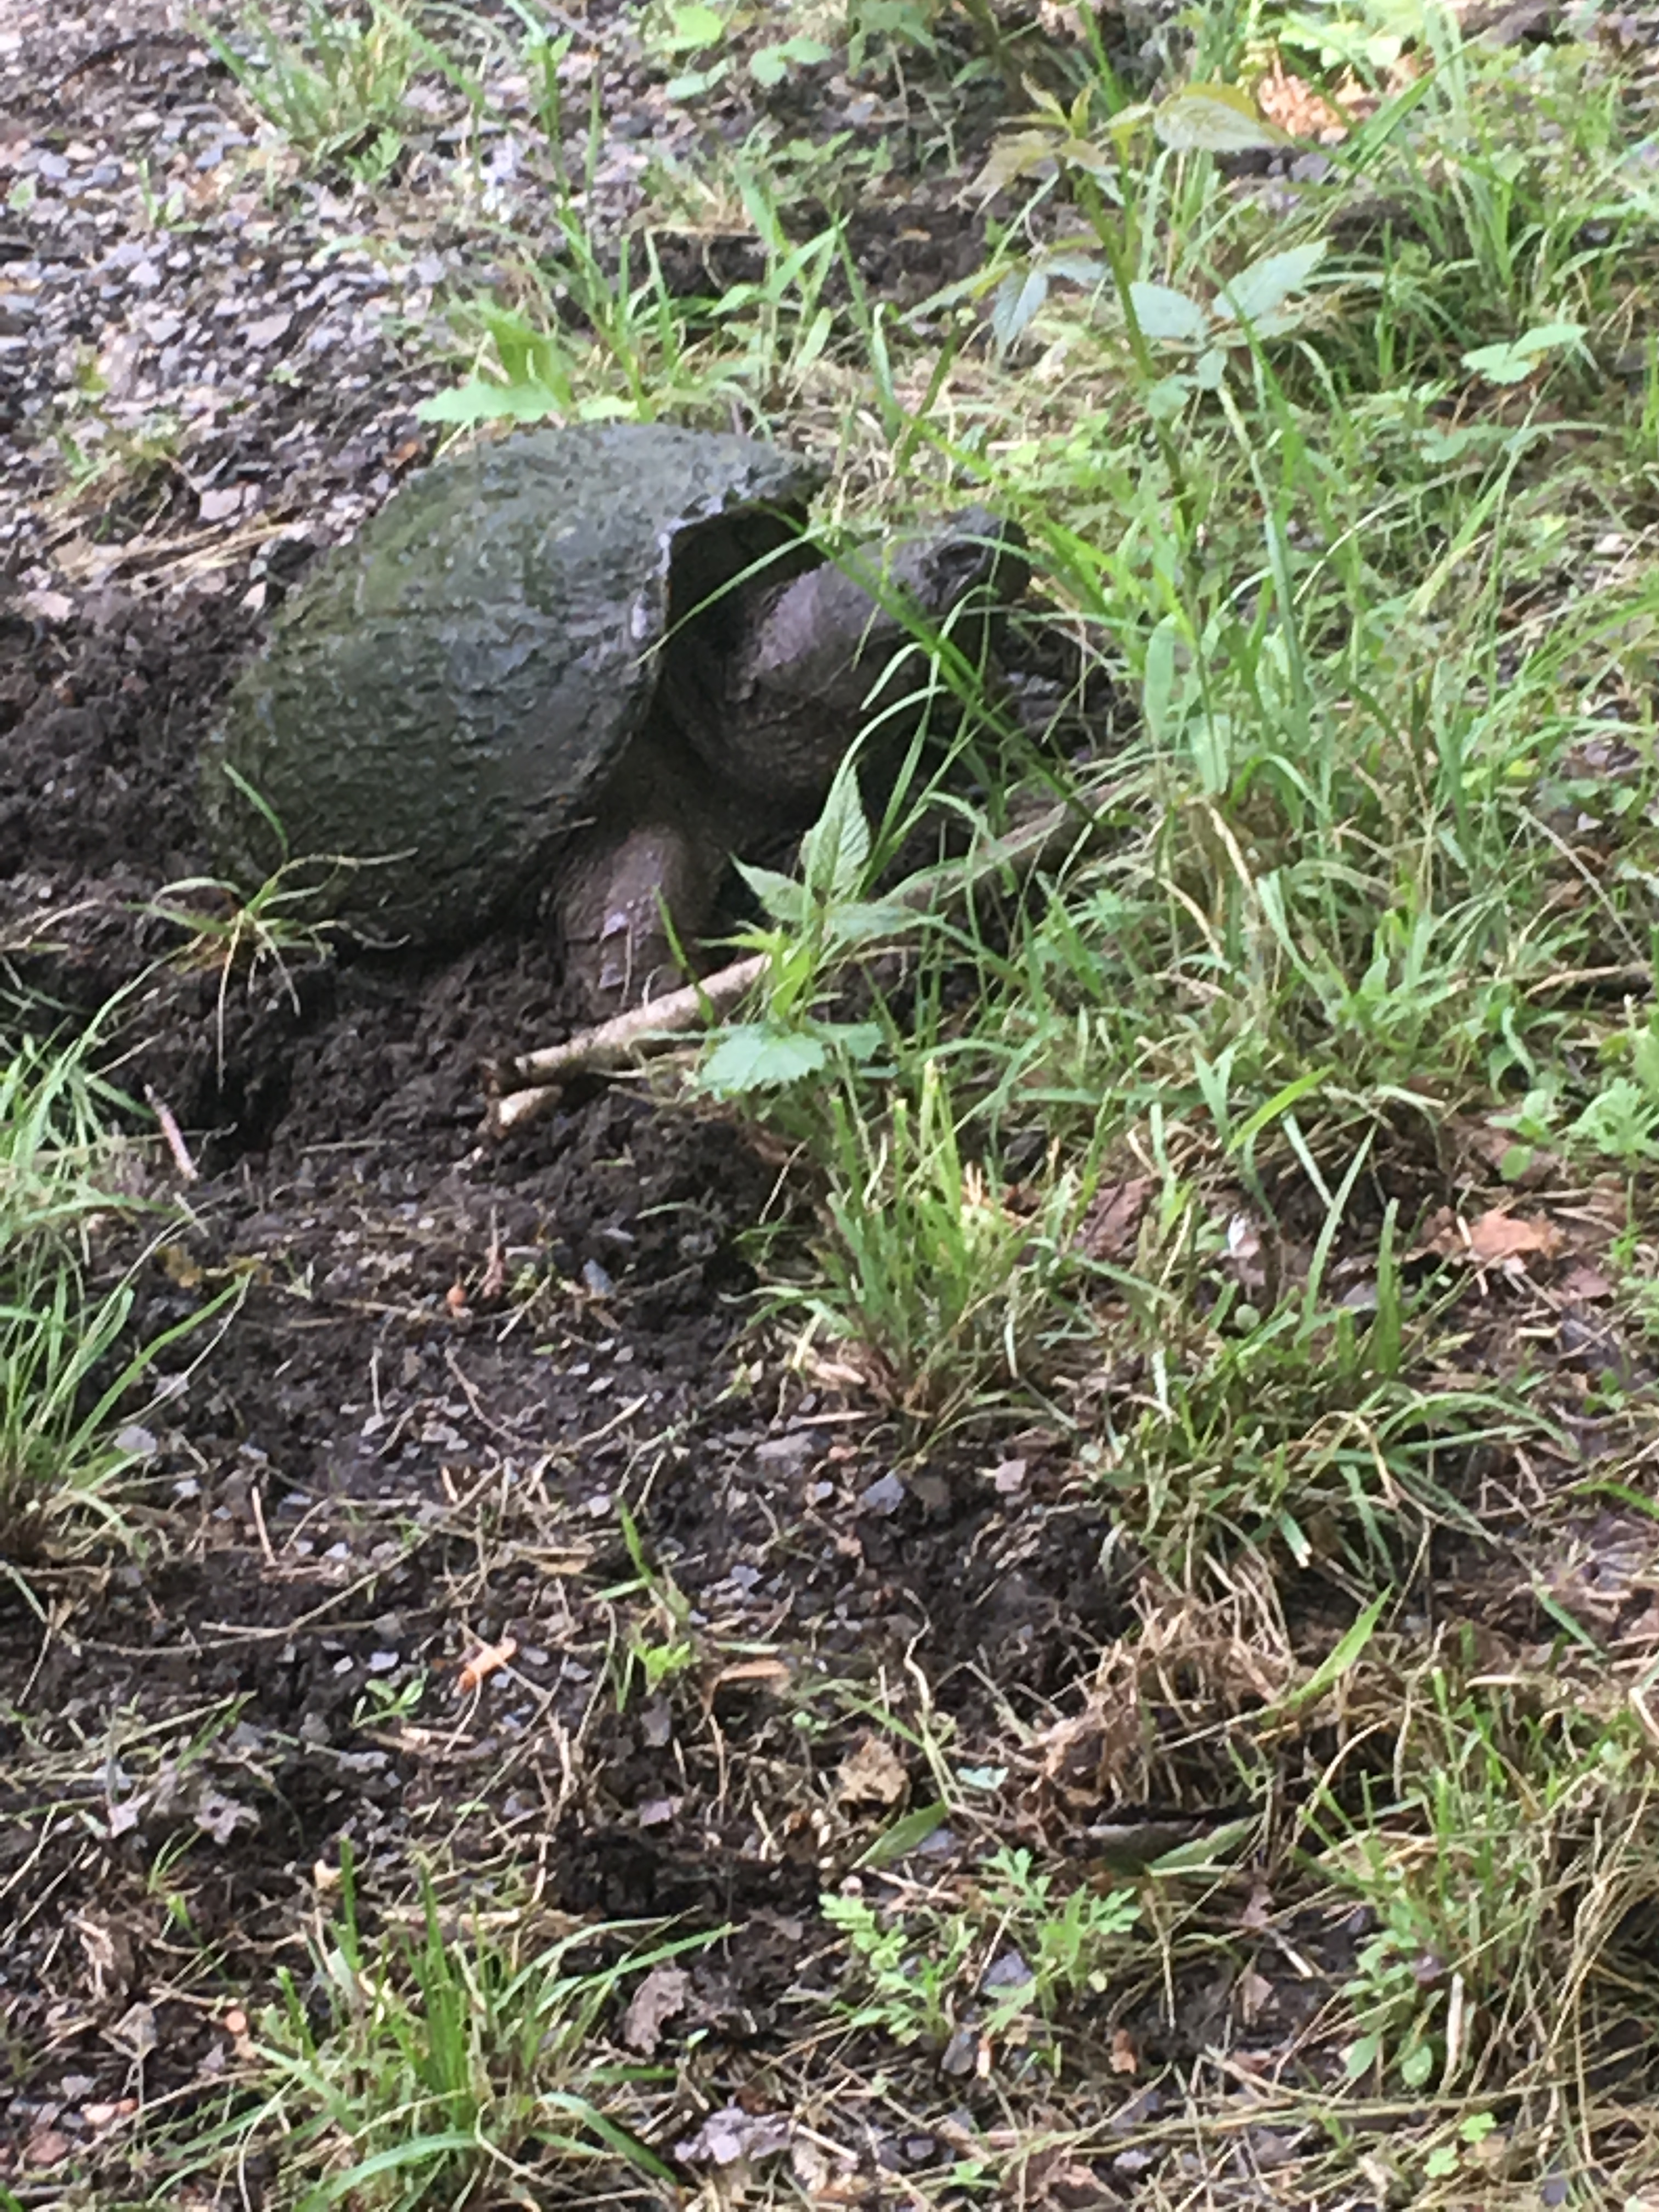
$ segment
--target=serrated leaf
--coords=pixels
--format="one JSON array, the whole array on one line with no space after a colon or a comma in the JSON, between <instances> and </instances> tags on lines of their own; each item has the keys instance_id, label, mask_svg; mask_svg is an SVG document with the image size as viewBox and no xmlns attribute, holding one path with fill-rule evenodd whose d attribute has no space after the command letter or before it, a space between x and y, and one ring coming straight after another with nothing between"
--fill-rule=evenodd
<instances>
[{"instance_id":1,"label":"serrated leaf","mask_svg":"<svg viewBox=\"0 0 1659 2212\"><path fill-rule=\"evenodd\" d=\"M737 861L732 864L772 919L792 927L801 926L809 910L808 893L803 883L775 871Z\"/></svg>"},{"instance_id":2,"label":"serrated leaf","mask_svg":"<svg viewBox=\"0 0 1659 2212\"><path fill-rule=\"evenodd\" d=\"M891 935L914 926L917 918L914 911L894 902L852 902L836 905L830 916L827 936L834 949L843 950Z\"/></svg>"},{"instance_id":3,"label":"serrated leaf","mask_svg":"<svg viewBox=\"0 0 1659 2212\"><path fill-rule=\"evenodd\" d=\"M1216 315L1255 325L1276 313L1293 294L1302 289L1326 256L1327 242L1321 240L1265 256L1252 264L1223 289L1215 304Z\"/></svg>"},{"instance_id":4,"label":"serrated leaf","mask_svg":"<svg viewBox=\"0 0 1659 2212\"><path fill-rule=\"evenodd\" d=\"M1160 104L1154 116L1154 129L1159 140L1172 149L1224 153L1269 149L1291 142L1288 134L1266 121L1249 96L1231 85L1207 83L1188 86Z\"/></svg>"},{"instance_id":5,"label":"serrated leaf","mask_svg":"<svg viewBox=\"0 0 1659 2212\"><path fill-rule=\"evenodd\" d=\"M700 1072L700 1085L716 1097L738 1097L761 1089L780 1087L821 1072L829 1058L824 1043L816 1035L763 1024L738 1024L726 1030Z\"/></svg>"},{"instance_id":6,"label":"serrated leaf","mask_svg":"<svg viewBox=\"0 0 1659 2212\"><path fill-rule=\"evenodd\" d=\"M1130 298L1143 333L1150 339L1194 346L1204 344L1209 337L1210 323L1207 311L1201 303L1168 286L1137 280L1130 284Z\"/></svg>"},{"instance_id":7,"label":"serrated leaf","mask_svg":"<svg viewBox=\"0 0 1659 2212\"><path fill-rule=\"evenodd\" d=\"M860 1066L866 1065L883 1048L884 1035L878 1024L872 1023L827 1024L823 1032L826 1044L840 1055Z\"/></svg>"},{"instance_id":8,"label":"serrated leaf","mask_svg":"<svg viewBox=\"0 0 1659 2212\"><path fill-rule=\"evenodd\" d=\"M850 761L842 761L817 820L802 840L802 872L809 891L830 905L852 897L860 889L870 854L872 837L863 809L856 774Z\"/></svg>"}]
</instances>

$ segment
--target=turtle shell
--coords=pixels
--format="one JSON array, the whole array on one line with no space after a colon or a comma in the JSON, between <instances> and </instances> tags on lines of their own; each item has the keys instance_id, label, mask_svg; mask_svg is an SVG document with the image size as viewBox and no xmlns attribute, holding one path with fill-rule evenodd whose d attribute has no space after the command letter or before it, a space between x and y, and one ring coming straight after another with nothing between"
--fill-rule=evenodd
<instances>
[{"instance_id":1,"label":"turtle shell","mask_svg":"<svg viewBox=\"0 0 1659 2212\"><path fill-rule=\"evenodd\" d=\"M798 540L819 474L798 455L737 436L653 424L612 423L525 433L439 462L410 480L349 544L326 557L278 618L266 649L238 681L206 751L205 810L228 872L257 884L291 856L331 911L369 940L455 941L485 927L556 866L558 849L614 775L650 708L669 625L748 568Z\"/></svg>"}]
</instances>

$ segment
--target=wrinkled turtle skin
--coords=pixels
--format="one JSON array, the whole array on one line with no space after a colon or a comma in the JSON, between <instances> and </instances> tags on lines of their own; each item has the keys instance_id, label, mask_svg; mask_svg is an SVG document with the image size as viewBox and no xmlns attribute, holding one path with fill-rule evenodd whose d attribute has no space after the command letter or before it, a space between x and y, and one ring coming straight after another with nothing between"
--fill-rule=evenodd
<instances>
[{"instance_id":1,"label":"wrinkled turtle skin","mask_svg":"<svg viewBox=\"0 0 1659 2212\"><path fill-rule=\"evenodd\" d=\"M576 979L599 1008L653 994L674 966L662 909L684 942L706 921L728 854L758 828L808 818L859 728L860 706L902 636L863 586L827 565L801 535L819 473L796 454L739 437L647 423L527 432L441 461L410 480L350 544L328 556L277 620L267 648L237 683L208 748L204 800L228 872L257 883L289 855L304 859L320 904L365 942L465 943L538 891L555 893ZM943 614L988 580L1007 540L991 517L976 514L905 554L889 573L927 615Z\"/></svg>"}]
</instances>

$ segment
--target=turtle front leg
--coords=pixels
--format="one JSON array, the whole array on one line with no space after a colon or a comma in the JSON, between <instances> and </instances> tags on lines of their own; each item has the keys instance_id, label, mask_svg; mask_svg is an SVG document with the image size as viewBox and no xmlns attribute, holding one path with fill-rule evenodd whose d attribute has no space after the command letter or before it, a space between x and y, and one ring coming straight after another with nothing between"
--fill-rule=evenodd
<instances>
[{"instance_id":1,"label":"turtle front leg","mask_svg":"<svg viewBox=\"0 0 1659 2212\"><path fill-rule=\"evenodd\" d=\"M598 1015L619 1012L660 995L683 981L672 940L690 945L708 916L714 891L701 857L684 831L659 823L641 823L615 833L591 832L569 853L557 904L568 973Z\"/></svg>"},{"instance_id":2,"label":"turtle front leg","mask_svg":"<svg viewBox=\"0 0 1659 2212\"><path fill-rule=\"evenodd\" d=\"M568 973L597 1016L623 1012L676 988L684 978L674 943L690 951L713 911L730 851L733 824L706 775L689 769L672 744L654 732L635 742L592 824L565 851L560 872L557 907Z\"/></svg>"}]
</instances>

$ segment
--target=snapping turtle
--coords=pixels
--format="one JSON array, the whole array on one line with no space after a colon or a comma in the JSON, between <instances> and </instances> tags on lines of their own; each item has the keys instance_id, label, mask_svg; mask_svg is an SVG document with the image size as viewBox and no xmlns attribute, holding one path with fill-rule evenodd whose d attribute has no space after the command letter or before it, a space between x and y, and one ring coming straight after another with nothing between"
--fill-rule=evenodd
<instances>
[{"instance_id":1,"label":"snapping turtle","mask_svg":"<svg viewBox=\"0 0 1659 2212\"><path fill-rule=\"evenodd\" d=\"M264 653L240 679L208 750L209 818L230 868L269 874L282 854L347 856L319 867L318 896L362 940L465 942L534 892L553 893L574 976L599 1008L649 997L673 971L670 933L688 944L708 920L727 857L756 836L809 821L866 714L914 686L884 676L909 639L899 602L937 624L964 604L982 632L987 588L1024 586L1015 533L978 509L891 555L872 593L802 537L818 472L798 455L738 437L647 423L527 432L438 463L414 478L295 596Z\"/></svg>"}]
</instances>

